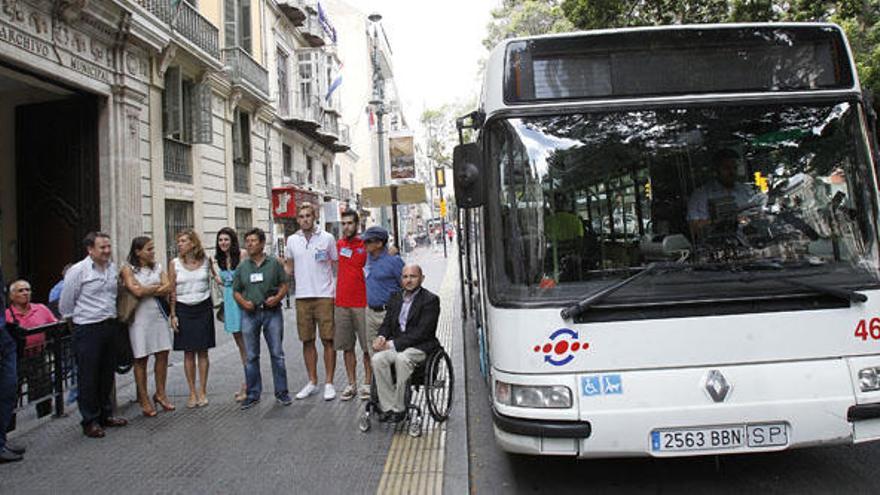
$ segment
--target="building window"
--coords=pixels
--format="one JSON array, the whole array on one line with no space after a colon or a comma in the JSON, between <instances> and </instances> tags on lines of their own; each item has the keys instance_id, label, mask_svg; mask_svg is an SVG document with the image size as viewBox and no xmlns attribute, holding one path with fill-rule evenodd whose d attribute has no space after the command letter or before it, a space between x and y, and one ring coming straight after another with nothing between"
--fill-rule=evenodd
<instances>
[{"instance_id":1,"label":"building window","mask_svg":"<svg viewBox=\"0 0 880 495\"><path fill-rule=\"evenodd\" d=\"M252 53L251 16L251 4L250 0L224 0L224 27L225 31L224 36L226 48L239 47L249 53Z\"/></svg>"},{"instance_id":2,"label":"building window","mask_svg":"<svg viewBox=\"0 0 880 495\"><path fill-rule=\"evenodd\" d=\"M288 68L288 59L287 55L282 49L278 48L277 51L277 73L278 77L279 105L278 103L280 115L290 115L289 101Z\"/></svg>"},{"instance_id":3,"label":"building window","mask_svg":"<svg viewBox=\"0 0 880 495\"><path fill-rule=\"evenodd\" d=\"M289 181L291 177L293 177L292 150L290 146L286 144L282 144L282 156L283 174L285 178Z\"/></svg>"},{"instance_id":4,"label":"building window","mask_svg":"<svg viewBox=\"0 0 880 495\"><path fill-rule=\"evenodd\" d=\"M250 177L251 150L250 129L250 117L248 113L236 109L234 116L232 132L233 132L233 154L234 176L234 191L240 193L249 193Z\"/></svg>"},{"instance_id":5,"label":"building window","mask_svg":"<svg viewBox=\"0 0 880 495\"><path fill-rule=\"evenodd\" d=\"M167 69L165 75L165 90L162 96L162 113L164 161L164 175L166 180L187 183L192 183L192 168L191 145L197 143L212 143L213 137L212 89L207 81L197 84L191 79L183 77L180 67L172 66Z\"/></svg>"},{"instance_id":6,"label":"building window","mask_svg":"<svg viewBox=\"0 0 880 495\"><path fill-rule=\"evenodd\" d=\"M310 185L314 185L313 157L306 155L306 161L307 183Z\"/></svg>"},{"instance_id":7,"label":"building window","mask_svg":"<svg viewBox=\"0 0 880 495\"><path fill-rule=\"evenodd\" d=\"M322 163L322 173L321 177L324 184L329 184L329 176L328 171L329 167L327 163Z\"/></svg>"},{"instance_id":8,"label":"building window","mask_svg":"<svg viewBox=\"0 0 880 495\"><path fill-rule=\"evenodd\" d=\"M312 103L316 88L315 74L312 57L312 53L300 53L298 56L299 80L299 108L306 111Z\"/></svg>"},{"instance_id":9,"label":"building window","mask_svg":"<svg viewBox=\"0 0 880 495\"><path fill-rule=\"evenodd\" d=\"M243 208L235 208L235 227L239 240L239 245L244 247L245 235L253 226L252 211L251 209Z\"/></svg>"},{"instance_id":10,"label":"building window","mask_svg":"<svg viewBox=\"0 0 880 495\"><path fill-rule=\"evenodd\" d=\"M186 229L190 229L194 228L193 217L193 202L174 200L165 200L165 223L166 245L166 255L169 262L177 255L176 244L176 238L177 234Z\"/></svg>"}]
</instances>

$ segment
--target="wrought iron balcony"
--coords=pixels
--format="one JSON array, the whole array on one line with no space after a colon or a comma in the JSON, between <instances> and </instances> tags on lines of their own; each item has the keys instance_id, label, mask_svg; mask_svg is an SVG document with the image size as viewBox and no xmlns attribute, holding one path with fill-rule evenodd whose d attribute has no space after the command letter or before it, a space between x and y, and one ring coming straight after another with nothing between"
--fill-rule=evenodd
<instances>
[{"instance_id":1,"label":"wrought iron balcony","mask_svg":"<svg viewBox=\"0 0 880 495\"><path fill-rule=\"evenodd\" d=\"M310 6L311 2L308 0L276 0L279 7L293 24L293 25L297 27L301 26L308 16L310 11Z\"/></svg>"},{"instance_id":2,"label":"wrought iron balcony","mask_svg":"<svg viewBox=\"0 0 880 495\"><path fill-rule=\"evenodd\" d=\"M178 5L172 6L173 0L136 0L139 4L197 47L215 59L219 59L219 30L208 19L201 15L195 7L184 0L180 0Z\"/></svg>"},{"instance_id":3,"label":"wrought iron balcony","mask_svg":"<svg viewBox=\"0 0 880 495\"><path fill-rule=\"evenodd\" d=\"M293 103L292 108L286 112L282 111L280 117L291 127L310 134L314 133L322 121L322 111L319 104L302 97L292 99Z\"/></svg>"},{"instance_id":4,"label":"wrought iron balcony","mask_svg":"<svg viewBox=\"0 0 880 495\"><path fill-rule=\"evenodd\" d=\"M264 68L246 51L239 47L232 47L223 49L224 64L227 66L232 84L240 86L247 90L254 96L267 101L269 92L268 71Z\"/></svg>"}]
</instances>

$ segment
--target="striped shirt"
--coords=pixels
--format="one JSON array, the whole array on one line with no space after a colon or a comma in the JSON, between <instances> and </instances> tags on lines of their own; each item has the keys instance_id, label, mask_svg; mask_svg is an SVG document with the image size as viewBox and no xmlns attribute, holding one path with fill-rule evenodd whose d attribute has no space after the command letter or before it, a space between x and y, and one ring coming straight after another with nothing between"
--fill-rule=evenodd
<instances>
[{"instance_id":1,"label":"striped shirt","mask_svg":"<svg viewBox=\"0 0 880 495\"><path fill-rule=\"evenodd\" d=\"M59 310L64 318L72 318L75 324L82 325L100 322L109 319L116 318L116 304L118 285L118 271L116 266L112 261L103 269L88 256L74 265L69 269L64 279L64 286L59 303Z\"/></svg>"}]
</instances>

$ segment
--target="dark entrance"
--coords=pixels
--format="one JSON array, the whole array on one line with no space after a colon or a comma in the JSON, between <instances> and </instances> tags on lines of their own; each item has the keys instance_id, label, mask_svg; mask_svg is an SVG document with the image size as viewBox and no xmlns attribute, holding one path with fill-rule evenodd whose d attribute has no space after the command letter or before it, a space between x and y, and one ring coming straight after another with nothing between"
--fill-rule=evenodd
<instances>
[{"instance_id":1,"label":"dark entrance","mask_svg":"<svg viewBox=\"0 0 880 495\"><path fill-rule=\"evenodd\" d=\"M59 280L64 264L80 259L85 255L80 241L88 231L99 229L98 137L97 130L98 104L96 97L78 96L63 100L16 107L16 156L19 276L28 279L34 288L33 301L46 302L50 288Z\"/></svg>"}]
</instances>

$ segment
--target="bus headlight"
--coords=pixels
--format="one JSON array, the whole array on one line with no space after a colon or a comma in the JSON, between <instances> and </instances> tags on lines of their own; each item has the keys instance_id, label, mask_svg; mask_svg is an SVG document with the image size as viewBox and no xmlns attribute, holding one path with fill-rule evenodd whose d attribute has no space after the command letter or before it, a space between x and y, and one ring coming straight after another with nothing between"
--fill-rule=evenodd
<instances>
[{"instance_id":1,"label":"bus headlight","mask_svg":"<svg viewBox=\"0 0 880 495\"><path fill-rule=\"evenodd\" d=\"M573 405L571 391L567 386L553 385L531 386L505 383L500 381L495 381L495 399L498 403L517 407L540 408L569 408Z\"/></svg>"},{"instance_id":2,"label":"bus headlight","mask_svg":"<svg viewBox=\"0 0 880 495\"><path fill-rule=\"evenodd\" d=\"M858 374L860 391L864 392L875 391L880 390L880 369L873 367L861 369Z\"/></svg>"}]
</instances>

